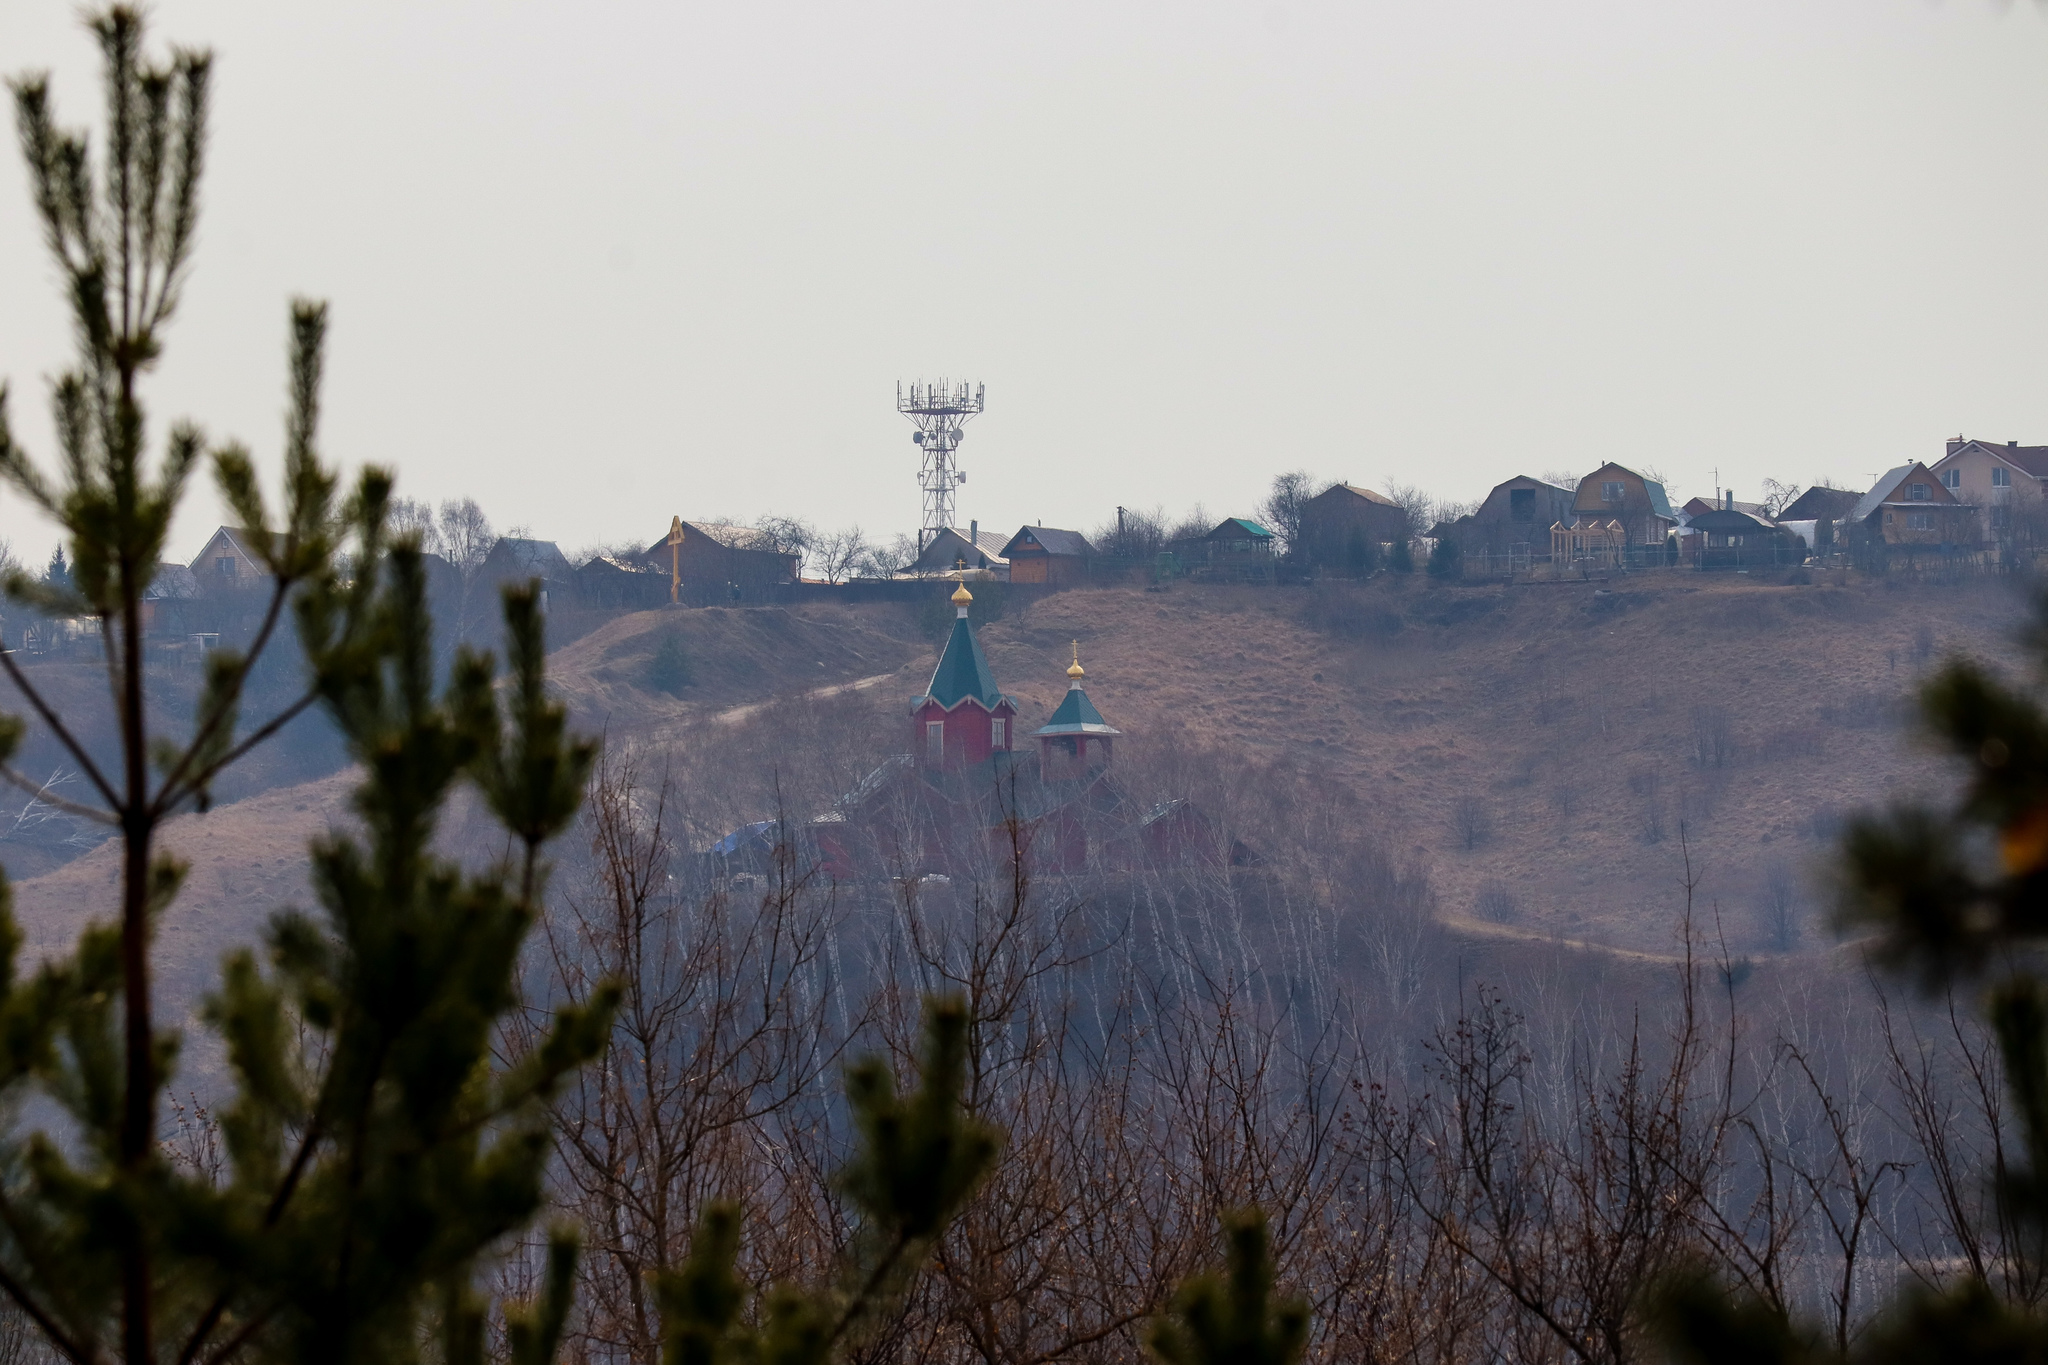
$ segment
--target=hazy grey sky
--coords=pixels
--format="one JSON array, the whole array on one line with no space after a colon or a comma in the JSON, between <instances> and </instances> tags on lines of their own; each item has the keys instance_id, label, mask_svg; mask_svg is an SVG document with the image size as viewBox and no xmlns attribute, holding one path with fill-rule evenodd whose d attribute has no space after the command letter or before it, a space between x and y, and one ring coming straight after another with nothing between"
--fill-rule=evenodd
<instances>
[{"instance_id":1,"label":"hazy grey sky","mask_svg":"<svg viewBox=\"0 0 2048 1365\"><path fill-rule=\"evenodd\" d=\"M325 451L334 459L390 463L415 497L476 496L495 520L574 546L658 535L670 518L778 511L885 535L917 524L916 449L892 404L896 380L943 375L986 381L990 403L963 446L962 520L1093 527L1123 504L1247 512L1282 468L1473 498L1507 475L1619 461L1664 470L1683 493L1829 475L1846 482L1939 450L1947 434L2048 442L2041 378L2048 370L2048 19L1981 0L1506 0L1213 4L595 4L158 0L156 35L217 50L215 134L198 267L151 399L158 419L187 414L276 460L287 297L306 292L333 303ZM10 145L0 177L0 357L18 429L49 452L42 380L67 358L67 333ZM96 58L68 0L3 0L0 68L54 67L66 121L97 120ZM8 498L0 532L40 556L52 538ZM173 551L189 556L217 518L209 489L180 525Z\"/></svg>"}]
</instances>

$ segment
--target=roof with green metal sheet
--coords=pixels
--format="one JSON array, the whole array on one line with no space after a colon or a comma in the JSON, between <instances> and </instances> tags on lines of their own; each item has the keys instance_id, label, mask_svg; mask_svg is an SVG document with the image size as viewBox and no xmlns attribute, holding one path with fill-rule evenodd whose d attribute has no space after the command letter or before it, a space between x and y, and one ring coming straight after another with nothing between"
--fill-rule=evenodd
<instances>
[{"instance_id":1,"label":"roof with green metal sheet","mask_svg":"<svg viewBox=\"0 0 2048 1365\"><path fill-rule=\"evenodd\" d=\"M978 701L987 709L994 710L1005 698L995 680L982 649L967 619L957 618L926 693L948 711L968 698Z\"/></svg>"},{"instance_id":2,"label":"roof with green metal sheet","mask_svg":"<svg viewBox=\"0 0 2048 1365\"><path fill-rule=\"evenodd\" d=\"M1052 736L1068 734L1115 735L1122 733L1108 724L1080 686L1070 687L1061 703L1044 726L1034 733L1038 736Z\"/></svg>"}]
</instances>

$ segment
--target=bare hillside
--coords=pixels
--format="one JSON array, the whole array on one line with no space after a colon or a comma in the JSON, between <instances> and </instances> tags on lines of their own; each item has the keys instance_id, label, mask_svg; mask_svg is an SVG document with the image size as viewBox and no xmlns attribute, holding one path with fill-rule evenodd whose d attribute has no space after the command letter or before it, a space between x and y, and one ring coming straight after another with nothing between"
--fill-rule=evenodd
<instances>
[{"instance_id":1,"label":"bare hillside","mask_svg":"<svg viewBox=\"0 0 2048 1365\"><path fill-rule=\"evenodd\" d=\"M1604 583L1456 588L1383 579L1369 588L1273 594L1250 589L1078 592L1053 597L983 633L1000 680L1027 701L1024 722L1056 703L1070 639L1079 639L1093 700L1128 736L1126 750L1181 731L1264 752L1288 751L1369 798L1403 849L1430 869L1443 915L1655 951L1670 949L1680 897L1682 827L1707 916L1720 909L1736 950L1774 947L1767 906L1775 882L1796 897L1808 945L1827 938L1815 922L1815 860L1846 811L1892 798L1940 778L1939 761L1914 742L1906 714L1915 682L1952 650L2016 662L2013 634L2025 604L2004 586L1930 587L1899 583L1771 585L1742 578L1671 574Z\"/></svg>"},{"instance_id":2,"label":"bare hillside","mask_svg":"<svg viewBox=\"0 0 2048 1365\"><path fill-rule=\"evenodd\" d=\"M1416 580L1326 591L1185 588L1056 594L987 626L981 635L999 679L1035 727L1063 691L1071 641L1079 640L1092 699L1125 735L1118 762L1138 764L1165 746L1196 744L1207 763L1227 768L1234 753L1291 759L1304 779L1350 796L1408 862L1427 871L1441 919L1464 930L1480 961L1531 938L1572 953L1582 944L1657 956L1672 950L1681 898L1681 828L1697 874L1702 918L1719 914L1735 953L1828 947L1811 878L1843 813L1940 780L1940 762L1913 741L1904 716L1913 683L1953 649L2016 662L2017 595L1996 586L1783 585L1672 574L1607 584L1451 589ZM858 725L830 717L792 742L837 744L835 773L856 772L895 747L902 702L922 686L934 655L905 608L714 611L624 616L556 653L556 679L583 723L646 750L705 744L692 722L743 715L774 697L838 693L859 707ZM344 815L351 775L348 771L181 818L168 837L194 870L163 931L168 986L179 1004L194 1000L228 944L251 941L271 909L305 901L304 845ZM116 857L107 845L15 887L31 957L69 943L80 923L110 906ZM662 631L681 631L695 677L679 698L649 691L643 674ZM1799 923L1795 941L1782 943L1770 909L1774 893Z\"/></svg>"}]
</instances>

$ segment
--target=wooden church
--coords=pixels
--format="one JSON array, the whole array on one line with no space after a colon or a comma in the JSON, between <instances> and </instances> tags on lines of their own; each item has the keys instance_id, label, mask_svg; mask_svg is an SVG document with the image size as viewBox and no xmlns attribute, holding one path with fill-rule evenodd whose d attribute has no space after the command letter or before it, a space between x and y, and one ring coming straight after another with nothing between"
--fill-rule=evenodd
<instances>
[{"instance_id":1,"label":"wooden church","mask_svg":"<svg viewBox=\"0 0 2048 1365\"><path fill-rule=\"evenodd\" d=\"M1255 860L1243 845L1229 840L1190 801L1171 801L1146 811L1126 796L1111 770L1119 730L1107 722L1083 688L1085 673L1076 651L1065 696L1045 722L1025 735L1018 734L1018 701L1000 689L969 619L970 592L963 583L951 596L957 616L925 692L910 702L911 749L885 762L808 827L820 871L841 880L940 874L956 876L1003 869L1019 858L1033 874L1061 875L1199 866L1243 866Z\"/></svg>"}]
</instances>

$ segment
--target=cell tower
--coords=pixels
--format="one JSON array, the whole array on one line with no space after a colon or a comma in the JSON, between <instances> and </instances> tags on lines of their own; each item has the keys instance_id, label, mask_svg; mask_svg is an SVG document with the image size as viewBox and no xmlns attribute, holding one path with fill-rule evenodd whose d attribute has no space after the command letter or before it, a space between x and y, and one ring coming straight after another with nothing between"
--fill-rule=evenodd
<instances>
[{"instance_id":1,"label":"cell tower","mask_svg":"<svg viewBox=\"0 0 2048 1365\"><path fill-rule=\"evenodd\" d=\"M906 395L902 381L897 384L897 407L917 428L912 438L923 450L919 480L922 493L922 518L918 544L921 550L940 531L954 524L954 490L965 481L965 473L956 467L954 454L964 434L964 422L983 411L985 385L954 384L943 379L935 383L912 382Z\"/></svg>"}]
</instances>

